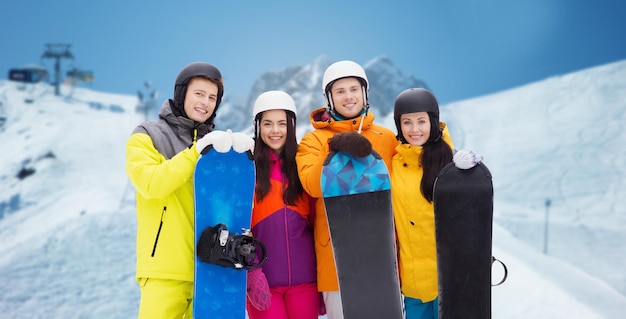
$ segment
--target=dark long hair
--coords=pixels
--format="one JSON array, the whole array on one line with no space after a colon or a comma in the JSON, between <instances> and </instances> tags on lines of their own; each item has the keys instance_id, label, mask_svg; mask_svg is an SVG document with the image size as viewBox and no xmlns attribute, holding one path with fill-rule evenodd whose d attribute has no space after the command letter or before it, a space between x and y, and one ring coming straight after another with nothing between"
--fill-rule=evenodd
<instances>
[{"instance_id":1,"label":"dark long hair","mask_svg":"<svg viewBox=\"0 0 626 319\"><path fill-rule=\"evenodd\" d=\"M279 157L282 161L281 170L282 174L286 179L287 186L283 193L283 198L284 202L290 205L295 205L298 199L303 194L303 188L298 175L297 167L295 157L298 146L295 129L295 115L290 111L285 110L287 121L287 133L286 142L283 150ZM255 117L255 144L254 157L256 169L256 184L255 193L259 202L269 193L271 186L270 181L271 153L269 153L274 151L266 145L260 137L259 126L263 111Z\"/></svg>"},{"instance_id":2,"label":"dark long hair","mask_svg":"<svg viewBox=\"0 0 626 319\"><path fill-rule=\"evenodd\" d=\"M453 155L451 147L442 139L442 130L439 124L438 118L429 112L428 113L431 126L430 138L422 147L422 151L420 159L420 163L423 169L423 175L420 185L420 189L423 196L431 203L433 202L433 198L434 182L442 168L452 161Z\"/></svg>"}]
</instances>

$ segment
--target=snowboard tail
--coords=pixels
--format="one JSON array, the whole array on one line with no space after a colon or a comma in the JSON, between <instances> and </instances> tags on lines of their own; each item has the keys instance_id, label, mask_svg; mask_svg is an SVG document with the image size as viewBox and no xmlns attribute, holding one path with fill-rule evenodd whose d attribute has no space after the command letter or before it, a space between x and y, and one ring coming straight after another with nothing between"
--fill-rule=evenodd
<instances>
[{"instance_id":1,"label":"snowboard tail","mask_svg":"<svg viewBox=\"0 0 626 319\"><path fill-rule=\"evenodd\" d=\"M487 319L491 318L491 279L492 245L493 194L492 175L483 163L465 171L456 167L452 162L442 169L434 185L434 200L439 292L439 318L453 319L460 318L474 318Z\"/></svg>"}]
</instances>

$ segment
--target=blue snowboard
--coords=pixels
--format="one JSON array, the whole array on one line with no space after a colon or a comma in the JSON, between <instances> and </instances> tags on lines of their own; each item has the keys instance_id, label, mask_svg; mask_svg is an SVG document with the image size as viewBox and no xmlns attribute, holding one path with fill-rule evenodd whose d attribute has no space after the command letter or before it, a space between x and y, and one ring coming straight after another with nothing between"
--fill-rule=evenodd
<instances>
[{"instance_id":1,"label":"blue snowboard","mask_svg":"<svg viewBox=\"0 0 626 319\"><path fill-rule=\"evenodd\" d=\"M329 153L322 171L321 182L331 237L343 307L344 319L388 318L403 318L402 307L402 299L398 276L397 260L394 225L388 170L384 162L376 153L360 158L355 158L345 152Z\"/></svg>"},{"instance_id":2,"label":"blue snowboard","mask_svg":"<svg viewBox=\"0 0 626 319\"><path fill-rule=\"evenodd\" d=\"M195 243L197 243L203 231L208 227L213 227L220 223L225 224L229 231L241 234L243 229L250 229L253 194L255 185L255 169L250 153L238 153L231 149L228 153L220 153L212 149L198 159L194 177L195 211ZM244 319L246 303L246 270L239 270L200 261L196 252L193 309L193 318L197 319L208 318L229 318Z\"/></svg>"}]
</instances>

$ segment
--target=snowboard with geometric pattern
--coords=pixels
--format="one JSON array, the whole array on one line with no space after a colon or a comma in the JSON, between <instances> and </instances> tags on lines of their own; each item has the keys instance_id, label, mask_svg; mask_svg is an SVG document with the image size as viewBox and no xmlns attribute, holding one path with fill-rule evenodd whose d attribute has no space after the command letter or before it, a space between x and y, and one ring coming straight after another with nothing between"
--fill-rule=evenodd
<instances>
[{"instance_id":1,"label":"snowboard with geometric pattern","mask_svg":"<svg viewBox=\"0 0 626 319\"><path fill-rule=\"evenodd\" d=\"M375 153L366 157L356 158L345 152L331 152L325 161L322 172L321 183L338 278L345 319L380 318L403 318L402 309L402 298L399 286L393 215L388 170L383 160Z\"/></svg>"}]
</instances>

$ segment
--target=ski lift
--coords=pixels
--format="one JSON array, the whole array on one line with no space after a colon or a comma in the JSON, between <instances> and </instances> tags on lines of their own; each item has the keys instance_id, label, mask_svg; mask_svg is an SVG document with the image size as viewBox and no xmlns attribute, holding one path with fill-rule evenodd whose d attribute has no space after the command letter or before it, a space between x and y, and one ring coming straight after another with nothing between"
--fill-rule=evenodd
<instances>
[{"instance_id":1,"label":"ski lift","mask_svg":"<svg viewBox=\"0 0 626 319\"><path fill-rule=\"evenodd\" d=\"M79 69L75 67L68 71L67 71L66 75L71 82L74 83L79 81L89 83L94 82L95 78L92 71L82 70Z\"/></svg>"},{"instance_id":2,"label":"ski lift","mask_svg":"<svg viewBox=\"0 0 626 319\"><path fill-rule=\"evenodd\" d=\"M8 79L12 81L27 83L38 83L47 79L48 75L47 70L43 67L38 65L32 65L19 68L13 68L9 70Z\"/></svg>"},{"instance_id":3,"label":"ski lift","mask_svg":"<svg viewBox=\"0 0 626 319\"><path fill-rule=\"evenodd\" d=\"M54 66L55 76L55 80L54 84L55 88L55 95L60 96L60 77L61 63L61 59L67 59L74 60L74 56L70 51L70 44L47 43L46 46L46 51L42 54L41 59L54 59L55 63Z\"/></svg>"}]
</instances>

